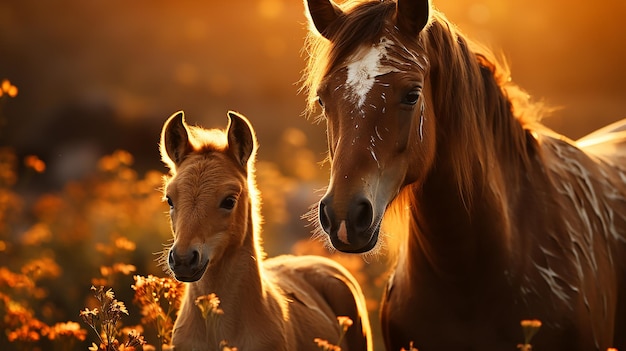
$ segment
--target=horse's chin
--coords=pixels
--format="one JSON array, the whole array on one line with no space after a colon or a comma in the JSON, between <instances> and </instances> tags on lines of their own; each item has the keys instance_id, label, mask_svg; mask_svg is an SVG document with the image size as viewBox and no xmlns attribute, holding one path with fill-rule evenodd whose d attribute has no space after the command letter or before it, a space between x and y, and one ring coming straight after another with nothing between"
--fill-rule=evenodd
<instances>
[{"instance_id":1,"label":"horse's chin","mask_svg":"<svg viewBox=\"0 0 626 351\"><path fill-rule=\"evenodd\" d=\"M201 268L191 272L186 271L182 272L181 271L177 272L176 270L171 269L174 275L175 279L179 280L178 281L190 283L195 282L201 279L204 274L209 263L208 259L203 266Z\"/></svg>"},{"instance_id":2,"label":"horse's chin","mask_svg":"<svg viewBox=\"0 0 626 351\"><path fill-rule=\"evenodd\" d=\"M356 241L352 240L347 244L338 238L337 234L329 235L332 246L339 251L346 253L366 253L374 249L377 245L379 236L380 228L380 223L378 225L371 227L365 235L361 235L361 237L369 235L369 239L366 241L354 242Z\"/></svg>"}]
</instances>

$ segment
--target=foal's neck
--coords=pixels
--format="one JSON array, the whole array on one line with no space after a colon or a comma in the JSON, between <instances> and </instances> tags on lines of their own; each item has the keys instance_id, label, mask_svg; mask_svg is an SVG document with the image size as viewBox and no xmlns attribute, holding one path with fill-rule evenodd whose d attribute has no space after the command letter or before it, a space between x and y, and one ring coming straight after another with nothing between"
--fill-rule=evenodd
<instances>
[{"instance_id":1,"label":"foal's neck","mask_svg":"<svg viewBox=\"0 0 626 351\"><path fill-rule=\"evenodd\" d=\"M251 214L247 222L245 237L241 246L232 245L228 247L218 261L210 265L202 278L188 287L188 299L194 301L197 297L214 293L220 300L220 307L224 312L220 319L220 324L219 328L230 329L243 325L247 320L264 313L263 309L266 308L265 298L266 294L261 272L262 256L257 247L254 228Z\"/></svg>"}]
</instances>

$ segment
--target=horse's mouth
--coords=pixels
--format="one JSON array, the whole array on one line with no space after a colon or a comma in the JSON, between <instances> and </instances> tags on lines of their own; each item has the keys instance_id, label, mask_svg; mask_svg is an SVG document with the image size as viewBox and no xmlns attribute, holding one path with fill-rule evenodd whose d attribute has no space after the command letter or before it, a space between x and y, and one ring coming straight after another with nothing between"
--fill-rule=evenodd
<instances>
[{"instance_id":1,"label":"horse's mouth","mask_svg":"<svg viewBox=\"0 0 626 351\"><path fill-rule=\"evenodd\" d=\"M186 269L182 270L178 269L178 273L176 270L172 269L175 277L178 281L190 283L195 282L201 279L204 274L209 263L209 260L207 260L202 267L193 271L190 271Z\"/></svg>"},{"instance_id":2,"label":"horse's mouth","mask_svg":"<svg viewBox=\"0 0 626 351\"><path fill-rule=\"evenodd\" d=\"M332 233L329 236L332 246L339 251L346 253L365 253L370 251L377 245L380 229L380 221L373 225L365 233L349 233L348 236L351 240L347 243L339 239L337 232Z\"/></svg>"}]
</instances>

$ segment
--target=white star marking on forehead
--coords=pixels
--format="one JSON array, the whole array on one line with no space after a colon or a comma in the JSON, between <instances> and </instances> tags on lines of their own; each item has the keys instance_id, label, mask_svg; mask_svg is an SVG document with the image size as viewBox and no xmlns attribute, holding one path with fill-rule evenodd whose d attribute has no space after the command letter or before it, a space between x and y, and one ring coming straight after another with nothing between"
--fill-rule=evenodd
<instances>
[{"instance_id":1,"label":"white star marking on forehead","mask_svg":"<svg viewBox=\"0 0 626 351\"><path fill-rule=\"evenodd\" d=\"M389 39L382 37L379 43L371 46L363 46L354 54L348 59L347 70L347 78L346 83L348 87L348 92L352 94L352 100L356 102L358 108L362 107L369 92L373 86L376 77L384 74L399 71L392 66L382 64L382 60L387 57L387 51L394 43Z\"/></svg>"}]
</instances>

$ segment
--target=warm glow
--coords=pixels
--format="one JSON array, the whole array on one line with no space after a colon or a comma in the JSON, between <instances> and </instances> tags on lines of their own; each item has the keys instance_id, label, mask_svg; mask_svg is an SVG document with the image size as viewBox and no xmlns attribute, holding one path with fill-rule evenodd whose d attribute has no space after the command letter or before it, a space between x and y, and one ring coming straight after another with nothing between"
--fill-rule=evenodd
<instances>
[{"instance_id":1,"label":"warm glow","mask_svg":"<svg viewBox=\"0 0 626 351\"><path fill-rule=\"evenodd\" d=\"M188 111L188 123L223 128L227 109L244 112L254 124L260 145L256 166L256 180L262 197L263 245L269 256L285 253L325 255L344 265L362 285L370 312L376 315L388 276L388 263L384 257L366 262L362 257L331 252L322 243L310 241L318 202L328 183L327 140L325 124L314 124L304 119L305 94L297 90L307 55L302 49L307 27L302 0L161 1L157 2L68 0L61 6L52 2L7 1L0 4L0 30L3 34L0 76L0 312L4 329L0 330L0 349L102 350L104 330L142 325L151 339L121 331L113 338L117 345L149 343L143 349L166 349L184 288L167 274L167 250L173 239L162 190L166 170L158 155L159 129L168 115L180 109ZM533 97L559 109L543 120L547 126L574 139L626 116L626 50L623 23L625 1L599 2L582 7L565 1L431 0L432 4L443 12L465 34L508 58L513 79ZM386 215L387 231L398 234L407 232L407 225L394 227L409 211ZM524 320L519 327L528 342L541 328L541 321ZM220 305L209 297L198 302L208 308L206 313L218 313ZM388 251L406 249L391 234L387 239ZM105 302L116 312L102 321ZM319 346L331 348L336 340L316 340ZM310 210L314 217L311 223L301 218ZM347 320L337 320L342 328L349 326ZM224 345L224 350L235 350L237 345ZM415 351L412 343L403 347Z\"/></svg>"},{"instance_id":2,"label":"warm glow","mask_svg":"<svg viewBox=\"0 0 626 351\"><path fill-rule=\"evenodd\" d=\"M259 13L262 18L270 19L274 19L281 15L284 6L282 2L286 0L259 0L258 5L258 9Z\"/></svg>"}]
</instances>

